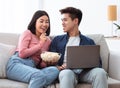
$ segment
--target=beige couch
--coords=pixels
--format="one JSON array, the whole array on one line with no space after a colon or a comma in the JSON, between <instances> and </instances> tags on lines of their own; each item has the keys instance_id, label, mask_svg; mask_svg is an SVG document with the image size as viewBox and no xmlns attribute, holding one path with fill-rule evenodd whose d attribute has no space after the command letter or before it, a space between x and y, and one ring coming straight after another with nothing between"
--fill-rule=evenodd
<instances>
[{"instance_id":1,"label":"beige couch","mask_svg":"<svg viewBox=\"0 0 120 88\"><path fill-rule=\"evenodd\" d=\"M103 62L103 68L107 71L109 76L108 78L108 82L109 88L120 88L120 57L119 53L113 52L114 51L109 51L108 47L103 35L99 34L93 34L89 35L86 35L92 38L95 42L97 44L101 46L100 50L100 54ZM7 79L6 74L6 70L5 70L7 62L9 58L13 53L17 44L19 36L19 34L4 33L0 33L0 88L27 88L28 86L28 84L24 83L11 80ZM92 88L91 84L83 83L82 84L78 84L77 87L78 88ZM59 83L55 84L48 86L48 88L59 88Z\"/></svg>"}]
</instances>

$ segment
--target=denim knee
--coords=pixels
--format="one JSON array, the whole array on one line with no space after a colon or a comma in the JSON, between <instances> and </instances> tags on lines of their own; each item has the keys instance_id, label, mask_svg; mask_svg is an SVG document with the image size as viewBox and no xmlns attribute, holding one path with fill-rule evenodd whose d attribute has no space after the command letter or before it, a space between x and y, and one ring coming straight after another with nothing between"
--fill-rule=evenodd
<instances>
[{"instance_id":1,"label":"denim knee","mask_svg":"<svg viewBox=\"0 0 120 88\"><path fill-rule=\"evenodd\" d=\"M98 79L102 78L100 79L107 78L107 72L103 69L98 69L97 76L98 77L100 78Z\"/></svg>"},{"instance_id":2,"label":"denim knee","mask_svg":"<svg viewBox=\"0 0 120 88\"><path fill-rule=\"evenodd\" d=\"M75 74L72 70L66 69L64 70L62 70L59 75L60 87L61 88L74 88L76 86L77 82Z\"/></svg>"},{"instance_id":3,"label":"denim knee","mask_svg":"<svg viewBox=\"0 0 120 88\"><path fill-rule=\"evenodd\" d=\"M34 88L36 88L35 84L40 86L40 88L43 86L47 86L53 82L55 79L56 81L56 77L57 78L59 74L59 69L58 71L57 67L54 67L50 66L52 67L47 67L34 73L33 74L31 77L30 83L32 87L34 84Z\"/></svg>"},{"instance_id":4,"label":"denim knee","mask_svg":"<svg viewBox=\"0 0 120 88\"><path fill-rule=\"evenodd\" d=\"M98 80L102 80L107 78L107 74L105 70L101 68L96 68L94 72L94 77Z\"/></svg>"},{"instance_id":5,"label":"denim knee","mask_svg":"<svg viewBox=\"0 0 120 88\"><path fill-rule=\"evenodd\" d=\"M104 69L100 68L96 68L96 75L101 75L99 76L106 75L106 73Z\"/></svg>"},{"instance_id":6,"label":"denim knee","mask_svg":"<svg viewBox=\"0 0 120 88\"><path fill-rule=\"evenodd\" d=\"M64 69L66 70L62 70L59 75L59 77L60 81L63 77L66 77L68 80L71 79L69 80L73 79L74 80L75 79L75 75L73 71L68 69Z\"/></svg>"},{"instance_id":7,"label":"denim knee","mask_svg":"<svg viewBox=\"0 0 120 88\"><path fill-rule=\"evenodd\" d=\"M58 75L59 75L59 71L57 67L51 66L45 69L46 71L43 72L46 74L46 78L48 82L49 83L50 83L56 79L57 79Z\"/></svg>"},{"instance_id":8,"label":"denim knee","mask_svg":"<svg viewBox=\"0 0 120 88\"><path fill-rule=\"evenodd\" d=\"M95 68L94 75L93 88L108 88L107 79L107 74L104 69L100 68L97 68L96 70Z\"/></svg>"}]
</instances>

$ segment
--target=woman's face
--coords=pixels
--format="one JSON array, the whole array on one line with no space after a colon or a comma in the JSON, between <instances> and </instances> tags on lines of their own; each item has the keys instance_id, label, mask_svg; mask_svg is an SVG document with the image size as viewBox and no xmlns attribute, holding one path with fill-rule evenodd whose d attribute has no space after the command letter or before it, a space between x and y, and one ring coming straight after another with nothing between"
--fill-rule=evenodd
<instances>
[{"instance_id":1,"label":"woman's face","mask_svg":"<svg viewBox=\"0 0 120 88\"><path fill-rule=\"evenodd\" d=\"M41 34L46 32L49 27L49 18L45 15L44 15L40 17L36 20L35 28L36 26L36 34L40 35Z\"/></svg>"}]
</instances>

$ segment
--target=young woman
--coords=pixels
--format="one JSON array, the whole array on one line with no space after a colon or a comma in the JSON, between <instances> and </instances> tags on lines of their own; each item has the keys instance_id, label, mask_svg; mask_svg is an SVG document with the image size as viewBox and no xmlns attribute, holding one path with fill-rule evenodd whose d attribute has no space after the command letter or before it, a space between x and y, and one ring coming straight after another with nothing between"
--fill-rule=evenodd
<instances>
[{"instance_id":1,"label":"young woman","mask_svg":"<svg viewBox=\"0 0 120 88\"><path fill-rule=\"evenodd\" d=\"M47 51L51 42L50 38L48 36L50 33L50 23L49 14L48 16L47 12L39 10L40 11L35 12L35 13L32 18L28 26L28 30L24 31L24 32L20 37L17 48L14 54L15 55L12 55L7 65L7 76L9 79L16 80L22 82L29 83L29 84L28 88L42 88L49 85L50 84L56 79L59 73L59 71L56 66L51 66L47 67L47 62L42 61L41 57L40 59L40 55L43 51Z\"/></svg>"}]
</instances>

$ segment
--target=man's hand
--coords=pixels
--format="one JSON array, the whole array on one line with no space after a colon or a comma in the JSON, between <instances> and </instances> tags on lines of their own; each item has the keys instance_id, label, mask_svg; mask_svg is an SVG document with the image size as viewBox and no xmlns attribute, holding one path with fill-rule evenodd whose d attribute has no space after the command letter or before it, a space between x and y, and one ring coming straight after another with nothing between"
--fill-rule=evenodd
<instances>
[{"instance_id":1,"label":"man's hand","mask_svg":"<svg viewBox=\"0 0 120 88\"><path fill-rule=\"evenodd\" d=\"M60 70L62 70L66 69L66 63L62 64L64 65L58 66L56 67Z\"/></svg>"}]
</instances>

